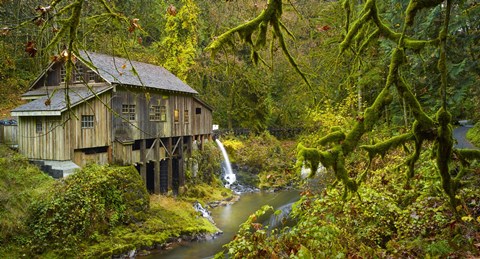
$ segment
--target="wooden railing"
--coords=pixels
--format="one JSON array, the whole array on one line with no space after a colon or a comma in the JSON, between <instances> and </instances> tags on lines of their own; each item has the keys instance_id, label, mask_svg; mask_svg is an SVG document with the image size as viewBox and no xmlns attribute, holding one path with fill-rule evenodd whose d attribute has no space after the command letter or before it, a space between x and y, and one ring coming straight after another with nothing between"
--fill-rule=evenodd
<instances>
[{"instance_id":1,"label":"wooden railing","mask_svg":"<svg viewBox=\"0 0 480 259\"><path fill-rule=\"evenodd\" d=\"M270 134L274 136L278 139L290 139L294 138L300 134L303 130L304 129L299 127L297 128L269 128L267 129ZM236 136L246 136L250 134L251 130L250 129L242 128L237 128L233 129L224 129L214 130L212 133L214 138L229 134Z\"/></svg>"}]
</instances>

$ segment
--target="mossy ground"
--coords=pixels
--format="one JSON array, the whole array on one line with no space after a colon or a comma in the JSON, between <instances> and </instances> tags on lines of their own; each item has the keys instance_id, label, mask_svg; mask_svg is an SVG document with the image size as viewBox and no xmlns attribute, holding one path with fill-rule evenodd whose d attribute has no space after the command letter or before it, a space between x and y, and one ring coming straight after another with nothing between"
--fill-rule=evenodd
<instances>
[{"instance_id":1,"label":"mossy ground","mask_svg":"<svg viewBox=\"0 0 480 259\"><path fill-rule=\"evenodd\" d=\"M74 246L67 245L63 247L59 246L43 249L40 254L32 250L32 244L35 243L32 226L27 224L28 218L32 213L32 205L46 199L51 199L50 195L45 195L46 190L50 192L62 185L29 163L26 158L2 145L0 145L0 250L0 258L19 258L26 255L41 258L55 258L76 257L87 258L91 257L102 258L124 253L134 249L138 250L151 249L160 246L172 238L176 238L180 236L191 236L202 233L214 233L219 230L211 223L194 210L191 202L196 201L204 203L214 200L224 200L233 194L221 186L215 185L200 184L190 187L181 197L171 197L160 195L149 195L150 206L146 208L145 215L142 219L107 227L99 225L97 230L93 229L89 234L78 238ZM112 167L112 170L123 170L122 168ZM65 220L76 218L70 215Z\"/></svg>"}]
</instances>

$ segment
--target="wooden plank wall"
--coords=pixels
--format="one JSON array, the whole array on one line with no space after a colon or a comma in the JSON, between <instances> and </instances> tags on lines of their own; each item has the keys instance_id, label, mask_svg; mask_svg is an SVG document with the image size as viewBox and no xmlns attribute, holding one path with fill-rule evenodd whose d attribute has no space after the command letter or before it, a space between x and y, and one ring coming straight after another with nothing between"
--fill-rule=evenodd
<instances>
[{"instance_id":1,"label":"wooden plank wall","mask_svg":"<svg viewBox=\"0 0 480 259\"><path fill-rule=\"evenodd\" d=\"M112 107L116 113L123 117L113 116L114 138L138 140L139 139L147 139L159 137L168 137L189 136L201 134L210 134L212 123L212 112L202 104L194 99L193 96L168 93L159 91L146 94L144 91L129 87L117 87L117 91L113 94L112 101ZM167 115L166 121L150 121L150 108L152 105L165 106ZM136 117L134 121L127 121L127 119L122 113L122 104L135 105ZM174 112L176 109L179 113L179 118L178 122L174 122ZM201 108L201 114L196 114L196 108ZM188 119L185 121L185 111L188 111Z\"/></svg>"},{"instance_id":2,"label":"wooden plank wall","mask_svg":"<svg viewBox=\"0 0 480 259\"><path fill-rule=\"evenodd\" d=\"M13 146L18 144L17 131L18 126L16 125L0 125L0 143L3 143L9 146Z\"/></svg>"},{"instance_id":3,"label":"wooden plank wall","mask_svg":"<svg viewBox=\"0 0 480 259\"><path fill-rule=\"evenodd\" d=\"M18 142L20 152L30 159L49 160L70 160L74 159L74 149L79 149L111 145L111 114L98 99L94 98L75 107L70 111L63 112L61 116L45 116L41 117L25 116L18 117ZM94 129L81 129L81 115L95 115ZM37 119L41 119L43 128L42 132L36 132L36 127ZM111 95L110 93L105 93L100 96L103 102L108 103Z\"/></svg>"},{"instance_id":4,"label":"wooden plank wall","mask_svg":"<svg viewBox=\"0 0 480 259\"><path fill-rule=\"evenodd\" d=\"M18 117L18 143L20 152L30 159L59 160L70 160L70 154L68 151L70 146L64 137L64 128L62 125L63 120L61 116L38 117L22 117ZM36 129L37 118L42 121L42 131L37 133Z\"/></svg>"},{"instance_id":5,"label":"wooden plank wall","mask_svg":"<svg viewBox=\"0 0 480 259\"><path fill-rule=\"evenodd\" d=\"M72 109L73 114L69 117L71 118L68 123L70 127L68 133L71 135L66 137L71 139L71 149L78 149L96 147L108 146L112 145L111 128L111 112L104 104L104 103L109 105L110 102L111 92L107 92L100 95L101 101L96 98L93 98L88 101L77 106ZM81 128L81 119L82 115L95 115L94 128ZM65 119L68 115L68 111L64 115Z\"/></svg>"}]
</instances>

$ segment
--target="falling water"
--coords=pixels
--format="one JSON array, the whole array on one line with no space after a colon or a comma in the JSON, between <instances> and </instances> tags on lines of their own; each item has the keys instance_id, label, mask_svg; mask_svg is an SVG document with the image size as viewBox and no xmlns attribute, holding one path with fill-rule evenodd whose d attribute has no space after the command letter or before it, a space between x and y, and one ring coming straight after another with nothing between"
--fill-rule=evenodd
<instances>
[{"instance_id":1,"label":"falling water","mask_svg":"<svg viewBox=\"0 0 480 259\"><path fill-rule=\"evenodd\" d=\"M236 177L232 170L228 155L225 149L225 148L218 138L215 140L221 151L224 158L225 168L224 167L225 174L224 179L225 179L227 183L225 186L225 187L229 188L231 184L232 184L236 181Z\"/></svg>"}]
</instances>

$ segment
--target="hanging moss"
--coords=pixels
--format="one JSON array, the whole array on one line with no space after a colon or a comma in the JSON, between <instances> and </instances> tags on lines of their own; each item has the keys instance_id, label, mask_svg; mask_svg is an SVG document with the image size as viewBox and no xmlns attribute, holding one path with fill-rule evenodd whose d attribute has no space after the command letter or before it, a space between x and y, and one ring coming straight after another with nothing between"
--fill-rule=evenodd
<instances>
[{"instance_id":1,"label":"hanging moss","mask_svg":"<svg viewBox=\"0 0 480 259\"><path fill-rule=\"evenodd\" d=\"M350 29L344 39L340 44L340 49L342 53L351 43L351 40L357 35L359 31L368 21L371 17L372 12L371 10L374 5L374 0L368 0L364 7L362 11L363 15L352 24Z\"/></svg>"},{"instance_id":2,"label":"hanging moss","mask_svg":"<svg viewBox=\"0 0 480 259\"><path fill-rule=\"evenodd\" d=\"M415 146L414 153L409 157L407 159L405 163L406 164L408 168L407 179L407 186L409 185L409 181L413 178L415 171L415 164L418 160L420 156L421 152L421 148L424 140L422 139L419 139L415 140Z\"/></svg>"},{"instance_id":3,"label":"hanging moss","mask_svg":"<svg viewBox=\"0 0 480 259\"><path fill-rule=\"evenodd\" d=\"M347 170L345 168L345 158L343 154L343 152L339 152L338 157L334 166L334 170L336 178L341 181L344 185L345 187L345 191L343 196L344 200L347 197L348 191L356 192L358 190L358 186L356 182L349 178Z\"/></svg>"},{"instance_id":4,"label":"hanging moss","mask_svg":"<svg viewBox=\"0 0 480 259\"><path fill-rule=\"evenodd\" d=\"M449 163L451 156L453 144L452 133L452 128L450 124L451 118L451 114L442 107L439 110L436 115L436 118L440 126L438 128L437 146L436 160L439 171L442 181L442 187L447 195L449 196L450 202L453 207L455 207L456 203L455 195L456 191L456 184L452 182L449 170Z\"/></svg>"},{"instance_id":5,"label":"hanging moss","mask_svg":"<svg viewBox=\"0 0 480 259\"><path fill-rule=\"evenodd\" d=\"M346 134L341 131L333 131L326 136L317 141L317 144L322 146L332 142L340 143L339 142L344 140L346 136L344 135Z\"/></svg>"},{"instance_id":6,"label":"hanging moss","mask_svg":"<svg viewBox=\"0 0 480 259\"><path fill-rule=\"evenodd\" d=\"M480 149L456 149L455 152L461 159L470 160L480 160Z\"/></svg>"}]
</instances>

